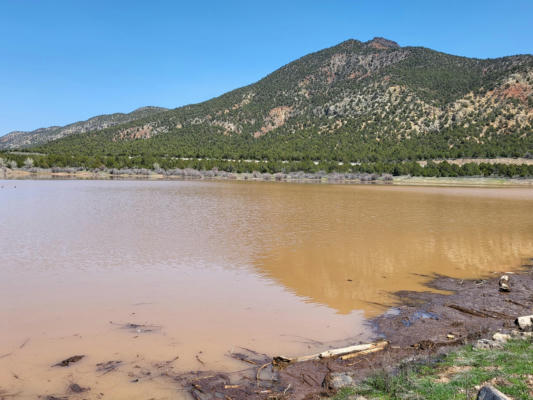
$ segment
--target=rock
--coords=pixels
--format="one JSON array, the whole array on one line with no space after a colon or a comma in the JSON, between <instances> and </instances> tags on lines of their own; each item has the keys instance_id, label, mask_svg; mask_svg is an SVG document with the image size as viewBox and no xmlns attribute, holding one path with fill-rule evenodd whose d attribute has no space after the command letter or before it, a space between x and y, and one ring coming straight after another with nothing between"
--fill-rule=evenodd
<instances>
[{"instance_id":1,"label":"rock","mask_svg":"<svg viewBox=\"0 0 533 400\"><path fill-rule=\"evenodd\" d=\"M511 332L511 336L515 338L525 339L532 338L533 336L533 332L522 332L518 330L514 330Z\"/></svg>"},{"instance_id":2,"label":"rock","mask_svg":"<svg viewBox=\"0 0 533 400\"><path fill-rule=\"evenodd\" d=\"M522 331L530 332L533 331L533 315L528 315L530 316L526 316L518 317L515 322L519 327Z\"/></svg>"},{"instance_id":3,"label":"rock","mask_svg":"<svg viewBox=\"0 0 533 400\"><path fill-rule=\"evenodd\" d=\"M490 385L487 385L482 387L479 391L477 396L477 400L511 400L510 398Z\"/></svg>"},{"instance_id":4,"label":"rock","mask_svg":"<svg viewBox=\"0 0 533 400\"><path fill-rule=\"evenodd\" d=\"M85 392L89 390L89 388L85 388L75 383L69 385L69 391L73 393L81 393Z\"/></svg>"},{"instance_id":5,"label":"rock","mask_svg":"<svg viewBox=\"0 0 533 400\"><path fill-rule=\"evenodd\" d=\"M505 343L509 340L511 339L511 335L507 334L499 333L495 333L492 338L495 342L501 343Z\"/></svg>"},{"instance_id":6,"label":"rock","mask_svg":"<svg viewBox=\"0 0 533 400\"><path fill-rule=\"evenodd\" d=\"M345 387L354 386L354 380L348 373L332 372L327 374L324 380L322 385L327 389L336 391L340 389Z\"/></svg>"},{"instance_id":7,"label":"rock","mask_svg":"<svg viewBox=\"0 0 533 400\"><path fill-rule=\"evenodd\" d=\"M476 349L481 350L485 350L497 348L503 348L502 343L487 339L480 339L475 343L473 347Z\"/></svg>"},{"instance_id":8,"label":"rock","mask_svg":"<svg viewBox=\"0 0 533 400\"><path fill-rule=\"evenodd\" d=\"M201 400L209 400L213 399L213 396L207 393L204 393L198 390L194 389L191 393L192 393L194 399Z\"/></svg>"},{"instance_id":9,"label":"rock","mask_svg":"<svg viewBox=\"0 0 533 400\"><path fill-rule=\"evenodd\" d=\"M509 276L507 275L502 275L499 281L499 290L502 292L510 292L511 290L509 279Z\"/></svg>"}]
</instances>

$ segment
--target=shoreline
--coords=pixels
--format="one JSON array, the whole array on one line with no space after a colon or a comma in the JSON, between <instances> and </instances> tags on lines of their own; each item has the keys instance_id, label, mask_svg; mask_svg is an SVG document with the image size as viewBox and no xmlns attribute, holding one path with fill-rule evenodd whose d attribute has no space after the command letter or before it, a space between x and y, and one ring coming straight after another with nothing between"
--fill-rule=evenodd
<instances>
[{"instance_id":1,"label":"shoreline","mask_svg":"<svg viewBox=\"0 0 533 400\"><path fill-rule=\"evenodd\" d=\"M175 359L153 363L148 369L143 366L142 374L133 376L129 383L139 384L145 380L157 379L170 385L175 385L175 391L189 394L193 399L205 400L226 399L238 400L251 399L321 400L345 393L342 388L354 387L382 372L394 376L402 366L433 365L442 357L472 343L486 343L489 349L500 344L490 339L494 333L507 334L515 332L514 337L521 337L516 334L515 319L521 316L532 314L533 258L529 258L514 272L506 272L510 277L511 292L507 293L499 291L500 272L466 280L437 275L427 276L430 280L425 286L440 291L400 291L393 294L397 301L380 315L367 320L374 333L371 338L377 345L344 358L340 352L337 356L331 342L321 350L333 356L307 358L304 353L295 359L288 359L279 355L259 353L251 349L237 347L229 352L228 356L242 363L242 368L225 372L214 369L203 371L188 370L182 371L173 370L171 364ZM65 393L43 394L39 397L48 400L65 400L78 398L69 388ZM113 373L120 363L112 361L105 373ZM78 385L81 381L72 381L69 387L82 388L88 392L92 388ZM356 346L368 346L368 344L350 342ZM68 361L79 356L72 355L65 363L80 361Z\"/></svg>"},{"instance_id":2,"label":"shoreline","mask_svg":"<svg viewBox=\"0 0 533 400\"><path fill-rule=\"evenodd\" d=\"M201 171L188 169L173 173L166 171L140 170L116 171L90 171L86 170L66 171L69 169L28 169L20 168L16 169L2 168L0 172L0 179L13 180L132 180L159 181L177 181L186 180L209 181L271 182L330 184L345 184L349 185L368 184L408 186L440 186L463 187L510 187L533 188L533 178L478 177L438 177L398 176L370 174L347 174L331 173L327 174L294 173L287 174L253 173L230 173L222 171Z\"/></svg>"},{"instance_id":3,"label":"shoreline","mask_svg":"<svg viewBox=\"0 0 533 400\"><path fill-rule=\"evenodd\" d=\"M490 350L500 348L504 342L492 338L495 333L501 337L512 337L530 340L532 334L518 331L514 321L518 317L531 314L533 302L529 288L533 286L533 258L515 273L507 273L511 278L511 293L499 292L499 274L491 278L464 280L435 275L427 287L447 291L449 294L404 291L395 293L399 304L381 315L369 321L376 333L374 344L360 344L371 348L345 357L335 356L315 357L309 360L287 359L283 357L271 357L251 351L240 355L243 362L258 365L235 377L213 371L184 373L175 378L196 399L230 398L235 400L246 399L271 399L318 400L342 394L341 389L353 387L382 371L394 375L398 368L407 365L432 365L447 354L462 348L468 344L475 344L474 348ZM337 351L331 349L325 353ZM488 296L491 300L487 305Z\"/></svg>"}]
</instances>

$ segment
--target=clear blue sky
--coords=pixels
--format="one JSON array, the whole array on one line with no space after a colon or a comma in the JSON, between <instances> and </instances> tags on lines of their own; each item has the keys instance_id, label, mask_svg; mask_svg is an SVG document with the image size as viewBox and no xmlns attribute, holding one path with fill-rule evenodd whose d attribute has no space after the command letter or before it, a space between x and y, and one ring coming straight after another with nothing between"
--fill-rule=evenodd
<instances>
[{"instance_id":1,"label":"clear blue sky","mask_svg":"<svg viewBox=\"0 0 533 400\"><path fill-rule=\"evenodd\" d=\"M12 130L29 130L45 126L66 124L104 113L127 112L144 105L172 107L202 101L257 80L279 67L310 52L334 45L349 38L367 41L376 35L397 41L400 45L419 45L454 54L482 58L533 52L533 0L368 1L360 0L198 0L194 1L34 0L0 0L0 136Z\"/></svg>"}]
</instances>

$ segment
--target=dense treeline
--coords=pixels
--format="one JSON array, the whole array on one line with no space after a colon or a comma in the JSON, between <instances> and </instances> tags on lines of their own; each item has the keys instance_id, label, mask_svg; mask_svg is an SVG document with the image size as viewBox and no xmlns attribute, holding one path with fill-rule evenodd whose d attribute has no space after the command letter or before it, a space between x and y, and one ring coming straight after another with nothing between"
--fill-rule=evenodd
<instances>
[{"instance_id":1,"label":"dense treeline","mask_svg":"<svg viewBox=\"0 0 533 400\"><path fill-rule=\"evenodd\" d=\"M206 171L215 169L228 172L241 173L251 173L255 171L263 173L289 173L294 172L317 173L321 172L387 174L398 176L406 175L426 177L454 177L475 176L488 177L492 176L521 178L533 177L533 165L519 164L512 164L466 163L461 166L444 161L439 163L430 161L423 167L417 161L395 162L367 162L354 165L350 163L340 163L336 161L314 161L310 160L288 161L254 161L210 159L184 159L173 157L156 157L152 155L134 156L88 156L52 155L0 153L1 164L13 168L51 168L55 167L64 168L69 167L93 170L98 169L160 169L167 170L187 168Z\"/></svg>"},{"instance_id":2,"label":"dense treeline","mask_svg":"<svg viewBox=\"0 0 533 400\"><path fill-rule=\"evenodd\" d=\"M370 126L364 134L353 133L349 124L344 130L329 135L319 135L313 129L303 130L289 135L277 130L257 139L247 135L224 135L214 129L204 129L200 126L183 132L173 132L161 134L148 140L142 139L122 141L102 140L103 132L86 135L75 135L43 146L32 148L36 152L82 156L96 155L117 157L126 156L134 157L145 154L160 158L164 157L269 160L275 161L288 160L294 161L315 160L353 162L395 162L407 160L420 160L442 158L474 158L523 157L528 153L533 153L533 134L521 132L504 135L496 135L482 142L464 139L470 135L467 129L458 129L398 140L384 138L378 142Z\"/></svg>"}]
</instances>

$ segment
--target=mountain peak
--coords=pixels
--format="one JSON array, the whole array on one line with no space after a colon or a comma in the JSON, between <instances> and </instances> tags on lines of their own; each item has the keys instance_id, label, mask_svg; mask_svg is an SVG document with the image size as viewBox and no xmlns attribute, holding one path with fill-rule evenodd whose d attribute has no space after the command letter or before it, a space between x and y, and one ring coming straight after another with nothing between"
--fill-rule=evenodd
<instances>
[{"instance_id":1,"label":"mountain peak","mask_svg":"<svg viewBox=\"0 0 533 400\"><path fill-rule=\"evenodd\" d=\"M140 107L132 111L131 113L135 113L157 111L167 111L168 109L163 107L153 106L143 106L145 107Z\"/></svg>"},{"instance_id":2,"label":"mountain peak","mask_svg":"<svg viewBox=\"0 0 533 400\"><path fill-rule=\"evenodd\" d=\"M381 37L374 37L372 40L365 42L366 45L377 49L383 49L398 48L400 47L397 42Z\"/></svg>"}]
</instances>

